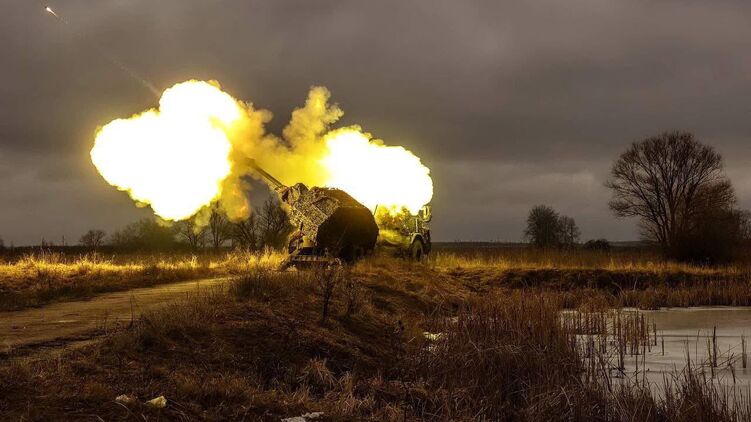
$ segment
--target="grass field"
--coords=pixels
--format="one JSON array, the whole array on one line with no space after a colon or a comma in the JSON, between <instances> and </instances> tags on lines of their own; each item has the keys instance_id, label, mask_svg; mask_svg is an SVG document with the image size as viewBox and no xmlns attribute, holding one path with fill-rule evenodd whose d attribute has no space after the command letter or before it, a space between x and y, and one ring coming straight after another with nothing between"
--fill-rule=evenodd
<instances>
[{"instance_id":1,"label":"grass field","mask_svg":"<svg viewBox=\"0 0 751 422\"><path fill-rule=\"evenodd\" d=\"M627 247L615 248L605 251L591 250L579 248L569 249L539 249L521 246L489 246L457 245L446 243L436 245L432 254L433 263L436 267L445 268L459 267L464 268L523 269L596 269L614 271L636 271L658 273L725 274L734 274L745 273L751 270L751 264L745 261L734 264L717 266L708 266L666 261L656 249L645 247Z\"/></svg>"},{"instance_id":2,"label":"grass field","mask_svg":"<svg viewBox=\"0 0 751 422\"><path fill-rule=\"evenodd\" d=\"M614 249L608 252L580 250L538 250L521 247L484 248L456 247L441 245L426 264L419 266L419 271L431 276L438 274L455 278L465 284L479 290L495 288L552 290L568 295L567 306L576 306L581 297L597 296L611 305L650 308L663 306L751 305L751 265L741 264L709 267L664 261L655 251L640 249ZM0 311L14 310L60 301L91 297L101 293L192 279L241 274L253 267L275 268L284 257L279 252L247 253L234 251L221 253L145 255L126 254L105 256L95 254L67 255L60 253L33 254L0 263ZM394 260L377 255L354 267L354 272L366 272L374 268L387 268Z\"/></svg>"},{"instance_id":3,"label":"grass field","mask_svg":"<svg viewBox=\"0 0 751 422\"><path fill-rule=\"evenodd\" d=\"M576 339L583 330L596 335L596 328L562 322L560 312L567 304L566 292L549 289L507 289L457 275L443 269L386 258L370 259L350 271L275 272L261 266L249 268L224 291L209 292L166 305L125 327L108 332L101 342L62 354L7 358L0 365L0 414L10 420L276 420L315 411L332 421L366 420L381 421L426 420L613 420L640 421L747 420L751 415L747 400L731 399L710 382L689 371L673 379L667 395L659 397L637 382L616 383L607 376L601 355L587 354ZM603 299L594 297L580 303L581 312L599 312ZM164 394L167 407L155 410L144 402ZM131 402L117 403L114 397L126 394Z\"/></svg>"},{"instance_id":4,"label":"grass field","mask_svg":"<svg viewBox=\"0 0 751 422\"><path fill-rule=\"evenodd\" d=\"M25 255L15 260L0 262L0 311L14 310L59 301L90 297L100 293L150 286L162 283L227 275L240 274L255 266L275 267L282 258L280 254L269 252L254 254L239 252L197 255L183 254L148 255L125 254L106 256L97 254L67 255L60 253L42 253Z\"/></svg>"},{"instance_id":5,"label":"grass field","mask_svg":"<svg viewBox=\"0 0 751 422\"><path fill-rule=\"evenodd\" d=\"M655 251L636 249L614 249L608 252L580 250L552 250L544 251L520 247L489 248L453 247L442 245L433 253L429 261L419 271L450 276L477 289L501 288L547 289L569 294L568 306L576 306L579 297L599 296L612 305L652 308L660 306L751 305L751 266L744 264L709 267L663 261ZM45 253L25 255L13 260L0 262L0 311L14 310L60 301L91 297L101 293L191 279L240 274L253 267L275 268L283 258L282 254L274 252L257 253L224 252L194 255L188 254L141 255L128 254L114 255ZM382 265L383 257L374 257L357 265L353 271L365 271ZM386 258L386 267L393 261Z\"/></svg>"},{"instance_id":6,"label":"grass field","mask_svg":"<svg viewBox=\"0 0 751 422\"><path fill-rule=\"evenodd\" d=\"M615 248L609 251L573 250L539 250L521 247L501 247L491 248L453 247L444 245L435 251L428 266L431 270L454 277L476 290L503 289L523 289L527 291L555 293L562 297L565 307L576 307L585 302L598 301L609 306L635 307L647 309L675 306L679 307L716 305L751 306L751 264L744 262L719 266L706 266L666 261L653 249Z\"/></svg>"}]
</instances>

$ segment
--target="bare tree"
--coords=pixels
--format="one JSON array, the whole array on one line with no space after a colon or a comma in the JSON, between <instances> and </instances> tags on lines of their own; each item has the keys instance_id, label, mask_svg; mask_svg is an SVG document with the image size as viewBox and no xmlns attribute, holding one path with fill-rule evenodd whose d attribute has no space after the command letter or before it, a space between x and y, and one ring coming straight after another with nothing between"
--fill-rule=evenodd
<instances>
[{"instance_id":1,"label":"bare tree","mask_svg":"<svg viewBox=\"0 0 751 422\"><path fill-rule=\"evenodd\" d=\"M292 229L287 212L282 207L278 201L270 197L264 202L259 221L261 230L260 235L261 246L275 248L280 248L284 246Z\"/></svg>"},{"instance_id":2,"label":"bare tree","mask_svg":"<svg viewBox=\"0 0 751 422\"><path fill-rule=\"evenodd\" d=\"M259 242L259 225L255 213L251 213L247 219L241 221L229 223L229 235L237 247L250 250L256 250Z\"/></svg>"},{"instance_id":3,"label":"bare tree","mask_svg":"<svg viewBox=\"0 0 751 422\"><path fill-rule=\"evenodd\" d=\"M736 199L729 181L724 175L721 156L710 147L699 143L692 134L683 132L667 132L633 144L613 165L610 178L605 185L612 190L613 196L609 206L618 217L638 217L645 238L658 242L666 251L675 250L693 229L707 222L699 217L707 215L710 210L731 210Z\"/></svg>"},{"instance_id":4,"label":"bare tree","mask_svg":"<svg viewBox=\"0 0 751 422\"><path fill-rule=\"evenodd\" d=\"M317 268L309 274L313 282L314 291L321 297L321 324L325 323L330 313L330 307L334 295L345 276L342 269L334 266Z\"/></svg>"},{"instance_id":5,"label":"bare tree","mask_svg":"<svg viewBox=\"0 0 751 422\"><path fill-rule=\"evenodd\" d=\"M525 230L525 236L532 245L538 247L552 247L557 246L558 241L557 237L558 233L558 227L559 215L553 208L545 205L537 205L531 209L527 219L527 226Z\"/></svg>"},{"instance_id":6,"label":"bare tree","mask_svg":"<svg viewBox=\"0 0 751 422\"><path fill-rule=\"evenodd\" d=\"M222 246L226 240L230 237L230 224L226 217L217 206L212 207L212 208L208 226L209 235L212 247L216 249Z\"/></svg>"},{"instance_id":7,"label":"bare tree","mask_svg":"<svg viewBox=\"0 0 751 422\"><path fill-rule=\"evenodd\" d=\"M113 246L120 249L128 249L137 248L139 241L139 235L136 223L130 223L124 227L111 233L109 243Z\"/></svg>"},{"instance_id":8,"label":"bare tree","mask_svg":"<svg viewBox=\"0 0 751 422\"><path fill-rule=\"evenodd\" d=\"M739 256L743 246L747 246L750 237L751 219L748 212L730 208L720 208L709 206L715 202L706 202L697 207L697 211L689 228L677 238L676 244L669 251L671 256L679 259L707 263L727 262Z\"/></svg>"},{"instance_id":9,"label":"bare tree","mask_svg":"<svg viewBox=\"0 0 751 422\"><path fill-rule=\"evenodd\" d=\"M175 236L176 232L175 227L166 225L158 222L152 218L144 218L128 225L110 235L110 243L117 248L137 250L169 250L176 246Z\"/></svg>"},{"instance_id":10,"label":"bare tree","mask_svg":"<svg viewBox=\"0 0 751 422\"><path fill-rule=\"evenodd\" d=\"M198 249L204 246L206 242L206 238L207 230L206 226L197 225L193 219L185 220L175 223L175 228L178 236L184 240L192 249Z\"/></svg>"},{"instance_id":11,"label":"bare tree","mask_svg":"<svg viewBox=\"0 0 751 422\"><path fill-rule=\"evenodd\" d=\"M88 230L79 240L80 244L86 247L95 249L101 246L107 234L102 230Z\"/></svg>"},{"instance_id":12,"label":"bare tree","mask_svg":"<svg viewBox=\"0 0 751 422\"><path fill-rule=\"evenodd\" d=\"M570 248L575 246L579 241L581 233L575 221L572 217L565 216L561 216L558 221L558 242L561 247Z\"/></svg>"},{"instance_id":13,"label":"bare tree","mask_svg":"<svg viewBox=\"0 0 751 422\"><path fill-rule=\"evenodd\" d=\"M527 226L525 230L525 236L532 245L539 248L562 247L572 247L578 242L580 235L580 231L573 218L559 215L552 207L545 205L537 205L531 209L527 219Z\"/></svg>"},{"instance_id":14,"label":"bare tree","mask_svg":"<svg viewBox=\"0 0 751 422\"><path fill-rule=\"evenodd\" d=\"M288 215L279 202L270 197L264 202L263 206L259 212L253 211L247 219L235 222L227 222L226 232L228 237L231 238L236 246L244 249L255 250L266 247L279 248L285 246L288 236L291 231L291 227Z\"/></svg>"}]
</instances>

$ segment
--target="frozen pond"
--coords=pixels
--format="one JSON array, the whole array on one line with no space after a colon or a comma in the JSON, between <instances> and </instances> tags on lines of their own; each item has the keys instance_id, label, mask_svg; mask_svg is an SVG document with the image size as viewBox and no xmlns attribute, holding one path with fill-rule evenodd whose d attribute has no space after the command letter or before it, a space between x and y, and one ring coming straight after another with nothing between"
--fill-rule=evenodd
<instances>
[{"instance_id":1,"label":"frozen pond","mask_svg":"<svg viewBox=\"0 0 751 422\"><path fill-rule=\"evenodd\" d=\"M652 383L663 384L665 377L670 378L683 370L689 360L693 369L702 372L720 384L731 385L745 389L751 386L751 359L747 359L748 338L751 334L751 307L696 307L692 308L669 308L652 311L624 310L624 313L637 312L645 316L649 325L656 328L656 333L651 334L652 340L649 349L639 355L625 355L624 370L626 376L631 378L637 376Z\"/></svg>"}]
</instances>

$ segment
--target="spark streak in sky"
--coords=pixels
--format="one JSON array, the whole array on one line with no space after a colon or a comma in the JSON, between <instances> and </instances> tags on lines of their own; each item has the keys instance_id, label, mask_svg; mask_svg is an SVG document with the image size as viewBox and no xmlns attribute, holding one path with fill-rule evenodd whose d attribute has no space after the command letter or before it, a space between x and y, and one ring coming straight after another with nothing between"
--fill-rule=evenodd
<instances>
[{"instance_id":1,"label":"spark streak in sky","mask_svg":"<svg viewBox=\"0 0 751 422\"><path fill-rule=\"evenodd\" d=\"M102 56L129 76L138 82L152 93L158 98L160 96L160 92L155 88L153 84L141 76L123 63L108 50L101 46L96 42L90 41L90 45ZM67 27L70 28L69 22L56 13L51 7L46 6L45 11L55 17L56 19ZM83 38L82 34L78 31L74 30L73 33L79 38Z\"/></svg>"},{"instance_id":2,"label":"spark streak in sky","mask_svg":"<svg viewBox=\"0 0 751 422\"><path fill-rule=\"evenodd\" d=\"M55 18L60 19L60 18L48 5L45 10L49 13L53 15Z\"/></svg>"}]
</instances>

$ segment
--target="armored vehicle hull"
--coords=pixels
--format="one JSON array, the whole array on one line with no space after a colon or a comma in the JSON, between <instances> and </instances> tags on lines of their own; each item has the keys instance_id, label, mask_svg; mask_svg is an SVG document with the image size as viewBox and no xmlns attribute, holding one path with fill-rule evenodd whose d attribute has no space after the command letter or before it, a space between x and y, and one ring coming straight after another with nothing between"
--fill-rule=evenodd
<instances>
[{"instance_id":1,"label":"armored vehicle hull","mask_svg":"<svg viewBox=\"0 0 751 422\"><path fill-rule=\"evenodd\" d=\"M351 262L372 251L375 247L379 231L373 215L370 210L340 189L315 187L309 189L306 185L299 183L290 187L283 184L254 163L251 164L256 170L278 194L295 230L290 237L288 248L289 256L282 265L283 267L308 265L312 263Z\"/></svg>"},{"instance_id":2,"label":"armored vehicle hull","mask_svg":"<svg viewBox=\"0 0 751 422\"><path fill-rule=\"evenodd\" d=\"M350 263L374 249L378 235L378 227L371 212L344 191L336 189L314 187L303 192L293 204L288 204L291 222L298 228L298 233L292 235L290 243L291 253L298 249L300 254L332 256Z\"/></svg>"}]
</instances>

